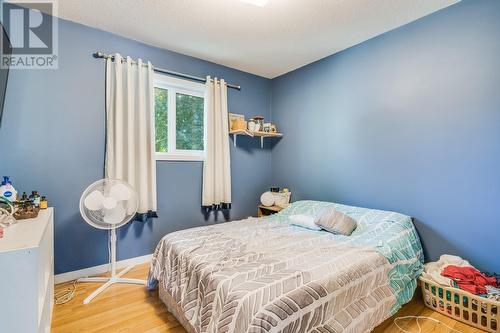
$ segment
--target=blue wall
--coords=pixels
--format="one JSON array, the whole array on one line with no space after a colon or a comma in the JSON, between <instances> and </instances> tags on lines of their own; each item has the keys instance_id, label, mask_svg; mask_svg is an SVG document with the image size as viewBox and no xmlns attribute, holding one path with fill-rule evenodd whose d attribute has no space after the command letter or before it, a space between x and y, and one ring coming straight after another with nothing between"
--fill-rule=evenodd
<instances>
[{"instance_id":1,"label":"blue wall","mask_svg":"<svg viewBox=\"0 0 500 333\"><path fill-rule=\"evenodd\" d=\"M272 117L285 135L272 152L272 179L291 188L294 199L308 198L398 211L416 217L416 225L424 244L427 259L435 259L442 253L457 254L466 257L483 270L500 270L500 0L472 0L463 2L273 80Z\"/></svg>"},{"instance_id":2,"label":"blue wall","mask_svg":"<svg viewBox=\"0 0 500 333\"><path fill-rule=\"evenodd\" d=\"M55 272L59 273L107 263L107 232L92 228L81 219L78 208L80 195L87 185L103 176L104 152L104 61L92 58L92 53L99 50L109 53L115 52L149 60L156 66L199 76L211 75L225 78L228 82L241 84L242 91L228 90L228 100L230 112L269 117L271 84L270 80L197 59L149 46L71 22L59 20L59 70L12 70L10 75L0 139L1 144L0 173L11 176L18 190L29 191L35 189L48 196L49 204L55 207ZM206 221L200 210L202 167L201 162L162 162L157 162L158 213L160 218L151 223L144 224L136 222L121 229L119 233L118 258L122 259L152 253L156 244L163 235L176 230L213 223L213 219ZM257 140L240 138L237 149L231 146L233 208L231 218L240 218L255 214L259 196L267 188L270 165L270 149L261 149Z\"/></svg>"},{"instance_id":3,"label":"blue wall","mask_svg":"<svg viewBox=\"0 0 500 333\"><path fill-rule=\"evenodd\" d=\"M238 148L231 148L233 188L232 219L253 215L260 193L271 184L291 187L294 200L308 198L398 211L414 216L428 259L436 259L442 252L465 256L482 269L499 271L500 193L500 2L493 0L466 0L449 8L273 80L269 80L204 61L142 44L111 34L66 21L60 21L60 69L53 71L11 71L3 121L0 131L0 172L13 177L16 187L22 191L36 189L47 195L56 212L55 260L57 274L107 262L107 233L88 226L79 216L78 201L83 188L102 176L104 137L104 62L90 57L94 51L115 52L150 60L157 66L195 75L214 75L242 85L242 91L229 90L229 111L248 115L262 114L274 120L286 135L272 147L260 150L258 140L238 138ZM151 253L159 239L168 232L213 223L213 219L206 221L200 210L202 166L200 162L163 162L157 162L158 211L160 218L148 224L134 223L121 229L119 236L119 259Z\"/></svg>"}]
</instances>

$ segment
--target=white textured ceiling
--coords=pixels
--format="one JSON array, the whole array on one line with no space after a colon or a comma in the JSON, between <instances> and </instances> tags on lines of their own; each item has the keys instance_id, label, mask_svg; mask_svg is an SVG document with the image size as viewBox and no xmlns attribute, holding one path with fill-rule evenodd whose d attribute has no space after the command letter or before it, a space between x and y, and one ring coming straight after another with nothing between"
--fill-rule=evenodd
<instances>
[{"instance_id":1,"label":"white textured ceiling","mask_svg":"<svg viewBox=\"0 0 500 333\"><path fill-rule=\"evenodd\" d=\"M63 18L114 33L149 44L270 78L275 77L342 50L455 3L458 0L269 0L265 6L256 6L242 0L59 0L59 16Z\"/></svg>"}]
</instances>

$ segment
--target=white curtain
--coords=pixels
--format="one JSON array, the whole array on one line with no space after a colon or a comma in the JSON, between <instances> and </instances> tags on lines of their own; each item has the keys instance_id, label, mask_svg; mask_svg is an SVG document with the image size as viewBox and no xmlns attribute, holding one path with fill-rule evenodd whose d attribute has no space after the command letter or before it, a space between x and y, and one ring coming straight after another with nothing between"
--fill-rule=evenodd
<instances>
[{"instance_id":1,"label":"white curtain","mask_svg":"<svg viewBox=\"0 0 500 333\"><path fill-rule=\"evenodd\" d=\"M154 158L153 127L152 111L154 107L153 92L153 78L154 72L151 63L143 63L140 58L136 63L129 56L125 59L118 54L114 54L114 61L108 58L106 64L106 114L107 118L106 137L106 152L105 171L106 177L124 180L134 187L138 194L139 200L138 213L156 212L156 166Z\"/></svg>"},{"instance_id":2,"label":"white curtain","mask_svg":"<svg viewBox=\"0 0 500 333\"><path fill-rule=\"evenodd\" d=\"M223 80L212 79L207 76L206 85L206 95L205 100L207 111L207 129L206 152L205 160L203 166L203 177L202 206L208 206L229 205L231 202L231 179L230 162L229 139L227 97L227 83Z\"/></svg>"}]
</instances>

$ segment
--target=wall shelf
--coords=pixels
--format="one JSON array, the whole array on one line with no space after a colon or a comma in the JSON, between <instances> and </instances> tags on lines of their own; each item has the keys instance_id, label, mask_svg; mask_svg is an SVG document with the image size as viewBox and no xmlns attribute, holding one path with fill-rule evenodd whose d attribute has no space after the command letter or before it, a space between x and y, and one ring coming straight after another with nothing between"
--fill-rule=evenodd
<instances>
[{"instance_id":1,"label":"wall shelf","mask_svg":"<svg viewBox=\"0 0 500 333\"><path fill-rule=\"evenodd\" d=\"M283 135L282 133L258 132L253 132L246 130L232 130L228 133L233 136L233 142L234 146L236 146L237 140L237 136L240 135L248 136L253 137L260 137L261 147L262 149L264 145L264 138L277 137L282 137Z\"/></svg>"}]
</instances>

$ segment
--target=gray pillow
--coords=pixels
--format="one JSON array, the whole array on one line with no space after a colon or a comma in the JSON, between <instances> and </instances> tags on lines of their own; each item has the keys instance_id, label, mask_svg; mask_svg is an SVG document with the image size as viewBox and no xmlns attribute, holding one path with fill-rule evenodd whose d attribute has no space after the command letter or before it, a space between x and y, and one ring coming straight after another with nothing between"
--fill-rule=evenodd
<instances>
[{"instance_id":1,"label":"gray pillow","mask_svg":"<svg viewBox=\"0 0 500 333\"><path fill-rule=\"evenodd\" d=\"M323 229L329 232L337 234L341 234L347 236L351 235L352 232L356 229L357 225L357 221L345 214L341 212L336 210L332 207L333 208L326 208L319 216L315 223Z\"/></svg>"}]
</instances>

